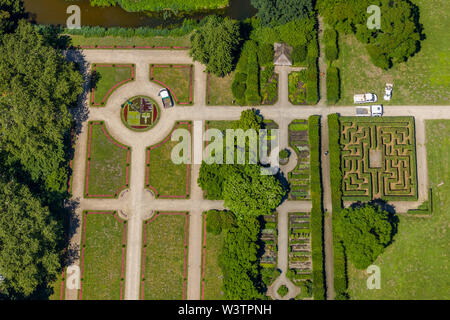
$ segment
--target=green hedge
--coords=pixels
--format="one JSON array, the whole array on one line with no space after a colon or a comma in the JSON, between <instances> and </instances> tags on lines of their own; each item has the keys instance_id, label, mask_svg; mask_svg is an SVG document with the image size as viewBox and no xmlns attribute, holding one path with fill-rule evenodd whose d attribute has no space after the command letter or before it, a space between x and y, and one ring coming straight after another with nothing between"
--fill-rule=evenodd
<instances>
[{"instance_id":1,"label":"green hedge","mask_svg":"<svg viewBox=\"0 0 450 320\"><path fill-rule=\"evenodd\" d=\"M72 29L42 25L37 25L38 30L49 28L54 28L60 32L60 33L72 35L81 35L85 37L104 37L108 36L121 37L142 37L142 38L158 36L170 36L174 37L186 35L192 32L199 24L196 20L190 19L185 19L182 26L180 27L170 29L164 28L154 28L148 27L130 28L114 27L108 28L96 26L84 26L79 29Z\"/></svg>"},{"instance_id":2,"label":"green hedge","mask_svg":"<svg viewBox=\"0 0 450 320\"><path fill-rule=\"evenodd\" d=\"M313 271L313 294L315 300L325 300L324 266L323 243L323 221L322 198L322 192L321 169L320 157L321 153L320 148L320 116L310 116L308 120L308 133L310 149L311 177L311 182L310 182L312 206L311 215L311 219L312 241L311 245L312 249Z\"/></svg>"},{"instance_id":3,"label":"green hedge","mask_svg":"<svg viewBox=\"0 0 450 320\"><path fill-rule=\"evenodd\" d=\"M331 62L337 59L338 57L338 51L337 42L338 44L337 37L337 32L333 29L328 29L324 31L325 52L325 56L327 61Z\"/></svg>"},{"instance_id":4,"label":"green hedge","mask_svg":"<svg viewBox=\"0 0 450 320\"><path fill-rule=\"evenodd\" d=\"M338 114L328 114L329 146L330 168L330 176L332 203L332 222L335 226L342 209L342 193L341 184L342 178L340 156L341 149L340 144L340 122ZM347 290L348 286L345 251L339 236L336 232L333 232L334 273L334 279L335 299L348 299L348 294Z\"/></svg>"},{"instance_id":5,"label":"green hedge","mask_svg":"<svg viewBox=\"0 0 450 320\"><path fill-rule=\"evenodd\" d=\"M249 51L248 51L247 74L247 79L246 83L247 87L245 94L247 104L252 105L257 105L261 103L261 98L259 92L259 66L257 56L257 46L256 42L250 40L248 43Z\"/></svg>"},{"instance_id":6,"label":"green hedge","mask_svg":"<svg viewBox=\"0 0 450 320\"><path fill-rule=\"evenodd\" d=\"M428 195L428 200L421 204L418 209L412 209L408 210L407 214L422 215L431 215L433 212L433 205L432 190L433 189L429 188Z\"/></svg>"},{"instance_id":7,"label":"green hedge","mask_svg":"<svg viewBox=\"0 0 450 320\"><path fill-rule=\"evenodd\" d=\"M339 100L340 96L340 84L339 69L335 67L328 67L327 72L326 82L327 92L327 102L330 104L334 104Z\"/></svg>"}]
</instances>

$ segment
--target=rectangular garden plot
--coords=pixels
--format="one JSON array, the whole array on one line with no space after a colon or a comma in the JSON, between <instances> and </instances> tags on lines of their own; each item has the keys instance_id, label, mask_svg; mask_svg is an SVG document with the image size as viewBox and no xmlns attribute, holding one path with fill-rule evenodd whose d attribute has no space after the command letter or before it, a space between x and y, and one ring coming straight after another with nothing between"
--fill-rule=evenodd
<instances>
[{"instance_id":1,"label":"rectangular garden plot","mask_svg":"<svg viewBox=\"0 0 450 320\"><path fill-rule=\"evenodd\" d=\"M147 148L146 165L147 163L146 174L146 186L154 193L156 198L189 198L190 190L190 162L189 160L191 155L190 142L186 154L180 152L180 156L188 162L177 164L172 159L172 152L175 146L181 142L171 140L175 130L184 130L185 133L191 132L191 123L187 121L182 121L177 123L171 132L164 140L157 144Z\"/></svg>"},{"instance_id":2,"label":"rectangular garden plot","mask_svg":"<svg viewBox=\"0 0 450 320\"><path fill-rule=\"evenodd\" d=\"M117 198L120 192L129 186L129 172L131 160L131 149L115 140L106 129L104 122L100 121L95 122L89 122L88 127L88 136L86 168L85 193L84 197L91 198Z\"/></svg>"},{"instance_id":3,"label":"rectangular garden plot","mask_svg":"<svg viewBox=\"0 0 450 320\"><path fill-rule=\"evenodd\" d=\"M307 81L307 70L303 70L290 73L288 77L289 79L289 100L292 104L297 105L306 105L307 103L306 101L307 89L306 85Z\"/></svg>"},{"instance_id":4,"label":"rectangular garden plot","mask_svg":"<svg viewBox=\"0 0 450 320\"><path fill-rule=\"evenodd\" d=\"M263 216L263 227L261 231L261 240L263 244L263 253L261 257L260 264L263 268L277 268L277 258L278 252L277 241L278 237L277 220L277 213Z\"/></svg>"},{"instance_id":5,"label":"rectangular garden plot","mask_svg":"<svg viewBox=\"0 0 450 320\"><path fill-rule=\"evenodd\" d=\"M289 126L289 146L295 151L297 158L297 164L294 170L288 173L288 180L290 184L290 190L289 199L296 200L310 199L310 153L308 131L308 120L294 120Z\"/></svg>"},{"instance_id":6,"label":"rectangular garden plot","mask_svg":"<svg viewBox=\"0 0 450 320\"><path fill-rule=\"evenodd\" d=\"M312 289L313 273L311 246L311 238L310 217L310 213L289 213L289 269L287 275L293 283L301 288L301 298L307 298L312 296Z\"/></svg>"},{"instance_id":7,"label":"rectangular garden plot","mask_svg":"<svg viewBox=\"0 0 450 320\"><path fill-rule=\"evenodd\" d=\"M218 235L206 231L206 218L207 214L206 211L203 215L203 228L202 261L202 273L201 296L201 300L217 300L224 299L224 294L222 290L223 282L223 276L222 271L219 265L219 256L221 252L225 233L223 231Z\"/></svg>"},{"instance_id":8,"label":"rectangular garden plot","mask_svg":"<svg viewBox=\"0 0 450 320\"><path fill-rule=\"evenodd\" d=\"M176 104L181 105L192 105L193 101L193 65L170 65L160 64L156 65L152 64L150 67L150 80L169 90Z\"/></svg>"},{"instance_id":9,"label":"rectangular garden plot","mask_svg":"<svg viewBox=\"0 0 450 320\"><path fill-rule=\"evenodd\" d=\"M234 77L234 72L230 73L230 74L223 77L218 77L213 74L208 73L207 78L207 104L213 106L230 106L234 104L234 98L232 92L232 85Z\"/></svg>"},{"instance_id":10,"label":"rectangular garden plot","mask_svg":"<svg viewBox=\"0 0 450 320\"><path fill-rule=\"evenodd\" d=\"M82 225L81 270L81 287L79 291L79 299L90 300L122 300L124 293L124 273L126 254L126 235L127 231L126 222L120 219L116 212L108 212L91 211L87 212L83 212Z\"/></svg>"},{"instance_id":11,"label":"rectangular garden plot","mask_svg":"<svg viewBox=\"0 0 450 320\"><path fill-rule=\"evenodd\" d=\"M118 88L126 83L134 80L135 76L135 64L92 64L91 81L90 106L97 107L104 107L110 95Z\"/></svg>"},{"instance_id":12,"label":"rectangular garden plot","mask_svg":"<svg viewBox=\"0 0 450 320\"><path fill-rule=\"evenodd\" d=\"M389 200L417 200L417 177L414 121L413 117L377 118L364 119L353 117L340 117L341 133L340 142L342 146L341 159L341 164L343 176L342 185L344 200L355 201L368 201L378 198Z\"/></svg>"},{"instance_id":13,"label":"rectangular garden plot","mask_svg":"<svg viewBox=\"0 0 450 320\"><path fill-rule=\"evenodd\" d=\"M189 216L187 212L157 212L153 218L145 222L144 227L144 238L142 259L141 288L141 299L152 300L179 300L186 299L187 275L188 240L189 220Z\"/></svg>"}]
</instances>

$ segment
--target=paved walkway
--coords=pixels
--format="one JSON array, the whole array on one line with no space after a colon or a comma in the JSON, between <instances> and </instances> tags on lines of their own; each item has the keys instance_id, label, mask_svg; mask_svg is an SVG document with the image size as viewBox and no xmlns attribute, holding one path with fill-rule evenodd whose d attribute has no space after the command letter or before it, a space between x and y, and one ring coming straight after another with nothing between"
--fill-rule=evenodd
<instances>
[{"instance_id":1,"label":"paved walkway","mask_svg":"<svg viewBox=\"0 0 450 320\"><path fill-rule=\"evenodd\" d=\"M151 193L144 189L145 148L158 142L168 135L177 120L237 120L244 109L234 106L208 107L205 100L206 78L203 65L193 63L187 51L175 50L84 50L82 58L73 52L68 52L68 57L81 62L92 63L136 63L136 80L121 87L112 94L104 108L87 108L87 99L77 112L76 118L81 120L78 129L73 166L73 189L74 217L71 224L72 234L70 247L75 251L79 250L80 242L80 220L82 210L120 210L122 216L128 220L128 231L125 288L125 299L134 300L139 298L139 280L141 269L142 229L143 221L149 218L154 211L190 211L189 261L187 299L200 299L201 263L201 213L206 210L223 208L223 202L203 200L196 182L199 166L192 166L191 199L181 200L154 199ZM103 120L112 136L122 143L132 147L132 169L129 189L122 192L119 199L84 199L83 195L87 134L87 121ZM194 64L195 73L194 80L194 105L190 107L177 107L169 109L162 109L160 120L151 131L139 133L128 130L122 123L120 117L120 106L127 98L137 95L147 95L158 101L157 93L161 87L149 81L149 67L150 63L173 63ZM324 120L328 114L337 112L343 115L354 115L354 107L327 107L322 104L315 106L292 106L287 99L287 69L281 69L280 74L280 97L276 105L258 107L264 117L273 120L279 124L281 146L287 146L287 126L294 119L305 119L312 115L321 115ZM450 109L446 106L397 106L386 108L385 116L400 116L411 115L416 117L418 141L423 144L425 140L421 135L424 119L450 118ZM279 240L280 247L279 262L283 272L281 279L285 282L283 276L287 267L287 224L280 225ZM287 201L278 208L282 222L289 211L310 211L310 201ZM427 195L423 188L426 184L426 171L419 175L419 201L425 200ZM418 168L426 169L426 153L418 156ZM77 290L66 289L66 299L77 299ZM71 260L72 265L79 265L79 258L75 255ZM330 195L325 186L324 195L326 200ZM418 147L418 153L426 150L424 145ZM329 179L329 172L324 171L324 180ZM197 146L194 140L193 150Z\"/></svg>"}]
</instances>

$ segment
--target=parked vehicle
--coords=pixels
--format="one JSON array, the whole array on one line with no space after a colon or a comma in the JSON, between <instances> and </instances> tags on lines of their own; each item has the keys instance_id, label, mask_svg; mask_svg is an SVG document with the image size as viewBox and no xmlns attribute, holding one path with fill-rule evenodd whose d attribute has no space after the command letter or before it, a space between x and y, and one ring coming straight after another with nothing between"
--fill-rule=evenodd
<instances>
[{"instance_id":1,"label":"parked vehicle","mask_svg":"<svg viewBox=\"0 0 450 320\"><path fill-rule=\"evenodd\" d=\"M356 107L356 116L382 116L383 114L383 106L381 105L373 105L369 106L362 106Z\"/></svg>"},{"instance_id":2,"label":"parked vehicle","mask_svg":"<svg viewBox=\"0 0 450 320\"><path fill-rule=\"evenodd\" d=\"M393 86L393 84L391 84L387 83L385 89L384 100L386 101L390 101L392 96Z\"/></svg>"},{"instance_id":3,"label":"parked vehicle","mask_svg":"<svg viewBox=\"0 0 450 320\"><path fill-rule=\"evenodd\" d=\"M160 90L158 96L160 96L162 100L164 108L169 108L174 106L174 104L171 96L168 90L168 89L164 89L166 88Z\"/></svg>"},{"instance_id":4,"label":"parked vehicle","mask_svg":"<svg viewBox=\"0 0 450 320\"><path fill-rule=\"evenodd\" d=\"M377 102L377 95L376 95L372 93L368 93L364 94L355 94L354 97L354 103L357 104L375 102Z\"/></svg>"}]
</instances>

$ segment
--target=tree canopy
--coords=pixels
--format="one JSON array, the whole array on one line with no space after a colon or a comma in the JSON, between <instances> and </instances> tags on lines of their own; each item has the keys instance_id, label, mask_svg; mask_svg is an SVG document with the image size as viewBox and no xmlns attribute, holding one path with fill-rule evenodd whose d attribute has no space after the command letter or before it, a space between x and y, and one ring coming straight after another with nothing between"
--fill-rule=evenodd
<instances>
[{"instance_id":1,"label":"tree canopy","mask_svg":"<svg viewBox=\"0 0 450 320\"><path fill-rule=\"evenodd\" d=\"M24 13L23 2L20 0L0 0L0 34L12 32L15 28L19 19L24 17Z\"/></svg>"},{"instance_id":2,"label":"tree canopy","mask_svg":"<svg viewBox=\"0 0 450 320\"><path fill-rule=\"evenodd\" d=\"M344 209L340 212L336 227L336 232L342 237L342 241L345 247L347 258L359 269L364 269L373 263L376 259L392 241L397 228L398 220L391 214L383 210L379 206L371 205L365 205L358 208L354 208Z\"/></svg>"},{"instance_id":3,"label":"tree canopy","mask_svg":"<svg viewBox=\"0 0 450 320\"><path fill-rule=\"evenodd\" d=\"M52 217L48 209L41 205L39 199L32 195L27 187L14 182L0 182L0 273L4 278L0 285L0 291L6 292L10 295L28 296L33 293L39 285L53 281L60 267L57 246L62 234L60 226Z\"/></svg>"},{"instance_id":4,"label":"tree canopy","mask_svg":"<svg viewBox=\"0 0 450 320\"><path fill-rule=\"evenodd\" d=\"M307 18L313 9L313 0L251 0L251 4L258 10L257 17L259 17L263 26L267 26L272 25L272 26L285 24L291 21L299 19Z\"/></svg>"},{"instance_id":5,"label":"tree canopy","mask_svg":"<svg viewBox=\"0 0 450 320\"><path fill-rule=\"evenodd\" d=\"M210 16L205 19L205 23L196 30L191 37L191 49L190 53L194 60L202 63L206 65L206 71L222 77L228 74L233 70L236 57L240 46L241 40L239 23L237 21L217 16Z\"/></svg>"},{"instance_id":6,"label":"tree canopy","mask_svg":"<svg viewBox=\"0 0 450 320\"><path fill-rule=\"evenodd\" d=\"M66 189L68 177L66 151L63 138L70 130L72 123L72 119L68 108L76 102L78 96L82 91L82 75L76 71L73 64L64 60L63 56L51 47L45 44L42 36L29 24L21 21L15 33L4 35L0 47L0 124L2 131L0 138L0 150L6 153L6 160L11 166L18 164L34 183L42 183L44 190L52 192L61 192Z\"/></svg>"}]
</instances>

